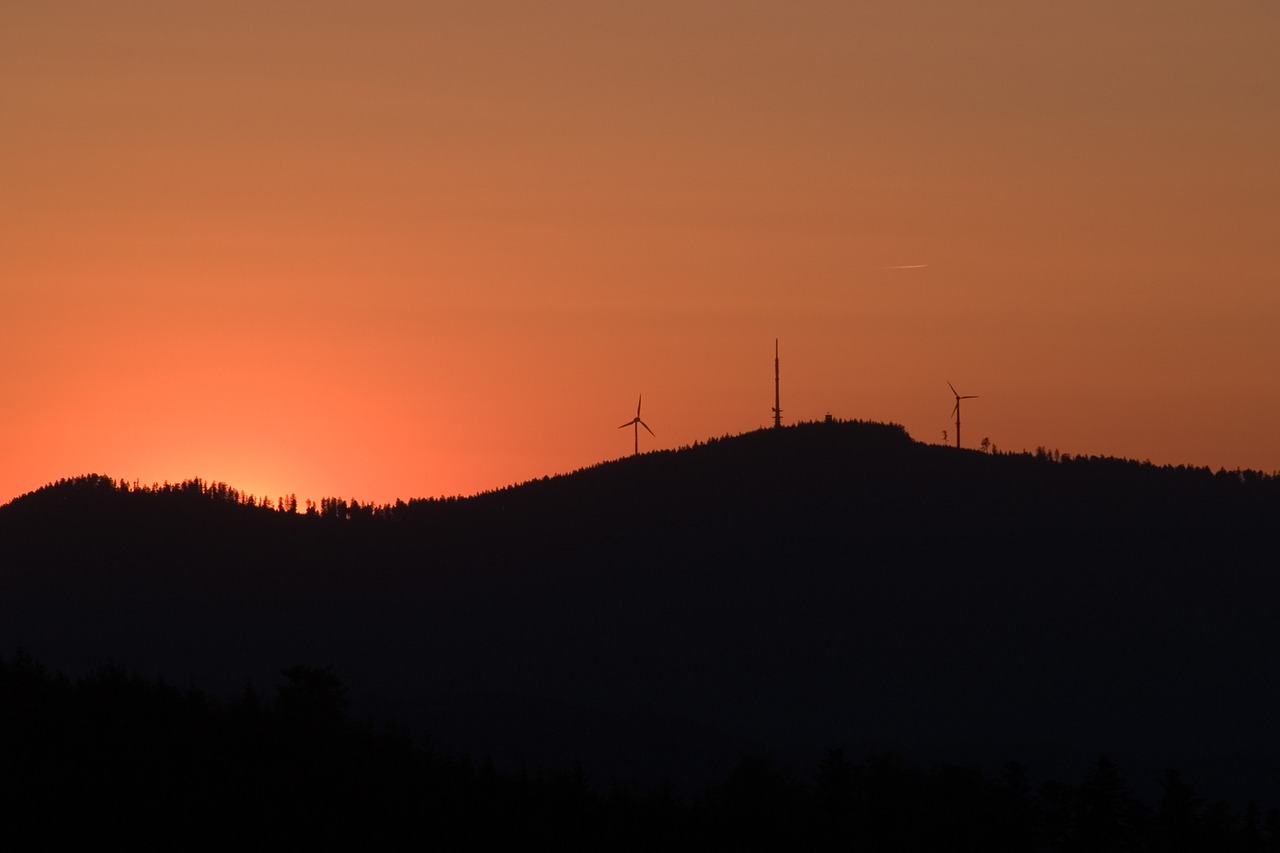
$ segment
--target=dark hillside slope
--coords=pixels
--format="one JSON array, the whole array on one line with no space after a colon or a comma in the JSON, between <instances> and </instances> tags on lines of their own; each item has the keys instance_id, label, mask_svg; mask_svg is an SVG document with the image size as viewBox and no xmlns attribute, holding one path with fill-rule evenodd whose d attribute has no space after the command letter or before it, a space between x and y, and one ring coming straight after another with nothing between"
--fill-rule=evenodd
<instances>
[{"instance_id":1,"label":"dark hillside slope","mask_svg":"<svg viewBox=\"0 0 1280 853\"><path fill-rule=\"evenodd\" d=\"M230 691L292 663L332 664L362 707L427 725L439 744L489 751L510 762L562 762L579 756L594 774L709 779L748 747L792 755L829 746L897 749L925 760L1066 762L1069 776L1104 752L1154 773L1167 766L1213 770L1253 789L1278 776L1280 581L1273 529L1280 514L1280 483L1271 478L1107 460L983 454L915 443L899 428L878 423L802 424L624 460L463 500L425 501L326 519L241 506L190 492L123 492L99 480L60 484L0 508L0 645L23 644L46 663L75 671L109 658L143 671Z\"/></svg>"}]
</instances>

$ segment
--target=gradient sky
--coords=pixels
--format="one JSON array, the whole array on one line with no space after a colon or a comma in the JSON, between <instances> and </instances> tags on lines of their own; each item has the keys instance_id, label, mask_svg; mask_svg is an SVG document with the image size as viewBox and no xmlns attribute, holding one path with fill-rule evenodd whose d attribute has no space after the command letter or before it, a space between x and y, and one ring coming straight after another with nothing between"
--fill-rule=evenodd
<instances>
[{"instance_id":1,"label":"gradient sky","mask_svg":"<svg viewBox=\"0 0 1280 853\"><path fill-rule=\"evenodd\" d=\"M340 496L372 501L476 492L629 454L637 394L644 393L642 449L670 448L771 423L774 337L781 339L784 419L852 418L895 421L926 442L953 431L948 379L965 395L964 444L1126 456L1160 462L1280 470L1280 108L1280 4L1267 0L1077 0L639 1L61 2L4 4L0 27L0 502L62 477L94 472L146 483L202 477L263 495Z\"/></svg>"}]
</instances>

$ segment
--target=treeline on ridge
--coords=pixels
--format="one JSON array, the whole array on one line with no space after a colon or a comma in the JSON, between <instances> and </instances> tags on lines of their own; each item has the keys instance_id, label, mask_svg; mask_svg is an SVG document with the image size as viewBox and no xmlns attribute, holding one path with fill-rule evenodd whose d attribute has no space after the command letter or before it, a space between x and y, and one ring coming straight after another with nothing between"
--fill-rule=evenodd
<instances>
[{"instance_id":1,"label":"treeline on ridge","mask_svg":"<svg viewBox=\"0 0 1280 853\"><path fill-rule=\"evenodd\" d=\"M1206 466L1162 465L1108 456L1073 455L1039 446L1034 451L962 450L914 442L899 424L837 420L798 423L779 432L764 429L742 435L713 438L677 449L652 451L639 456L606 461L566 474L544 477L469 496L416 497L384 504L332 496L299 502L297 495L257 496L223 482L193 478L177 483L142 483L93 474L61 479L14 500L18 503L40 503L43 496L57 494L57 501L70 507L78 498L93 499L111 493L159 497L179 496L329 520L410 519L429 515L433 510L460 503L499 504L524 492L544 493L587 481L597 485L612 478L624 479L638 468L657 469L679 456L681 465L698 468L697 461L720 461L712 470L740 465L749 470L758 462L761 448L785 438L790 452L801 446L810 454L832 454L832 463L851 450L861 454L868 449L885 451L904 477L920 473L916 468L925 457L909 455L908 450L928 452L930 467L946 458L970 468L981 458L1000 461L986 472L1016 472L1021 475L1049 466L1067 481L1122 482L1142 481L1165 486L1230 489L1242 486L1280 494L1280 473L1266 473L1250 469L1212 469Z\"/></svg>"}]
</instances>

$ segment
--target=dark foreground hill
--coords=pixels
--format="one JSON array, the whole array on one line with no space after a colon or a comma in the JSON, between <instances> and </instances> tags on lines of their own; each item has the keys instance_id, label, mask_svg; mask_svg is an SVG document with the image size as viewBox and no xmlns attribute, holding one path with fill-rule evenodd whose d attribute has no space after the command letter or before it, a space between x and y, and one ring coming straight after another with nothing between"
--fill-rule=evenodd
<instances>
[{"instance_id":1,"label":"dark foreground hill","mask_svg":"<svg viewBox=\"0 0 1280 853\"><path fill-rule=\"evenodd\" d=\"M1036 454L990 455L914 443L899 427L835 422L763 431L667 453L654 453L467 499L413 502L380 508L328 501L317 514L266 511L199 482L161 489L124 489L101 477L62 482L0 507L0 649L21 645L46 664L75 674L111 660L140 672L236 696L248 678L264 689L290 664L331 665L349 688L353 711L427 730L440 748L492 754L501 766L559 766L579 758L592 778L648 782L665 775L690 786L718 779L744 754L758 751L808 764L829 748L896 751L916 761L1027 763L1035 774L1076 776L1105 753L1141 779L1174 765L1219 794L1280 804L1279 568L1273 531L1280 514L1280 481L1258 475Z\"/></svg>"}]
</instances>

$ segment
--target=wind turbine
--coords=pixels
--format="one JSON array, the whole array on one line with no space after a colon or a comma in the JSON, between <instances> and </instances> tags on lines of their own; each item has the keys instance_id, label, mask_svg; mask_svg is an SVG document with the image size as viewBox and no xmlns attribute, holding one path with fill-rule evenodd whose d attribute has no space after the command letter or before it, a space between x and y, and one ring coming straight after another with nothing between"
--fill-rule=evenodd
<instances>
[{"instance_id":1,"label":"wind turbine","mask_svg":"<svg viewBox=\"0 0 1280 853\"><path fill-rule=\"evenodd\" d=\"M641 425L652 435L656 436L650 428L643 421L640 416L641 405L642 401L642 395L639 396L636 415L634 419L620 426L619 429L623 429L627 426L633 426L635 435L634 455L638 455L638 430Z\"/></svg>"},{"instance_id":2,"label":"wind turbine","mask_svg":"<svg viewBox=\"0 0 1280 853\"><path fill-rule=\"evenodd\" d=\"M952 391L956 401L954 410L952 414L955 416L956 438L956 445L959 449L961 445L960 430L961 421L960 420L960 401L963 399L975 399L979 395L967 395L963 396L959 395L948 380L947 384Z\"/></svg>"}]
</instances>

